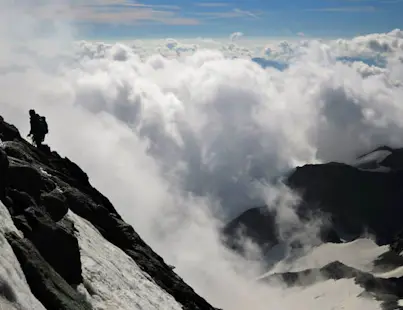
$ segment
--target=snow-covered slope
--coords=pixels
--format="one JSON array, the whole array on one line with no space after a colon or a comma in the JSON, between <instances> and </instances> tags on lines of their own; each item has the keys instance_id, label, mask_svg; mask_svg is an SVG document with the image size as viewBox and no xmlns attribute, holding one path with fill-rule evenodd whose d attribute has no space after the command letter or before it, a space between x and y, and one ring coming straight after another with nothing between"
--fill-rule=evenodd
<instances>
[{"instance_id":1,"label":"snow-covered slope","mask_svg":"<svg viewBox=\"0 0 403 310\"><path fill-rule=\"evenodd\" d=\"M274 295L284 296L283 301L278 305L283 310L294 309L296 308L306 310L314 309L329 310L342 309L346 310L365 309L396 309L398 302L392 294L387 298L396 303L385 307L384 299L380 300L373 291L367 291L364 285L360 285L355 277L346 276L346 278L336 279L329 279L322 274L321 268L337 261L347 266L354 268L374 277L383 279L400 278L403 274L402 266L386 272L376 272L375 262L380 256L388 251L388 246L379 246L371 240L362 238L348 243L337 244L327 243L314 248L299 257L292 259L285 259L277 263L270 271L259 277L259 281L268 281ZM300 273L300 277L309 277L312 281L305 285L300 284L287 286L276 275L289 275L289 273L296 274ZM304 274L307 270L311 270L308 275Z\"/></svg>"},{"instance_id":2,"label":"snow-covered slope","mask_svg":"<svg viewBox=\"0 0 403 310\"><path fill-rule=\"evenodd\" d=\"M22 271L19 263L12 249L3 235L6 231L17 231L13 223L8 211L1 201L0 204L0 281L0 310L45 310L41 303L33 296Z\"/></svg>"},{"instance_id":3,"label":"snow-covered slope","mask_svg":"<svg viewBox=\"0 0 403 310\"><path fill-rule=\"evenodd\" d=\"M372 298L362 296L364 291L363 289L354 283L354 280L350 279L342 279L337 281L331 280L316 283L307 287L298 287L286 288L280 285L272 288L273 294L276 296L282 296L281 301L277 303L274 309L283 310L296 310L294 309L304 310L378 310L382 309L380 303Z\"/></svg>"},{"instance_id":4,"label":"snow-covered slope","mask_svg":"<svg viewBox=\"0 0 403 310\"><path fill-rule=\"evenodd\" d=\"M297 271L316 268L320 268L334 261L339 261L345 265L364 271L371 271L373 268L373 263L375 259L388 250L388 246L378 246L373 240L361 238L363 239L357 239L351 242L338 244L332 243L326 243L312 249L303 256L298 258L291 263L283 261L279 262L269 273L273 273Z\"/></svg>"},{"instance_id":5,"label":"snow-covered slope","mask_svg":"<svg viewBox=\"0 0 403 310\"><path fill-rule=\"evenodd\" d=\"M110 309L117 310L138 310L145 309L168 310L178 310L182 309L181 305L177 303L174 299L159 287L150 277L146 275L130 257L121 250L104 239L91 223L69 211L68 216L74 222L75 226L78 231L77 236L79 241L84 281L84 287L81 287L82 291L86 293L88 298L95 309L100 310Z\"/></svg>"}]
</instances>

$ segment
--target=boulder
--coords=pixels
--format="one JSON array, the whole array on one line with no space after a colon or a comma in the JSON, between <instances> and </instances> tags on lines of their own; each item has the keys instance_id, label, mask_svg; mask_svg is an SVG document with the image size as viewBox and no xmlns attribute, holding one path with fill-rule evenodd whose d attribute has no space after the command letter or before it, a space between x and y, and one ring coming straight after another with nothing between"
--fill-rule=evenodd
<instances>
[{"instance_id":1,"label":"boulder","mask_svg":"<svg viewBox=\"0 0 403 310\"><path fill-rule=\"evenodd\" d=\"M21 137L17 128L14 126L4 121L3 117L0 116L0 139L3 141L12 141L17 139L21 139Z\"/></svg>"},{"instance_id":2,"label":"boulder","mask_svg":"<svg viewBox=\"0 0 403 310\"><path fill-rule=\"evenodd\" d=\"M23 143L20 141L6 141L3 145L4 151L6 152L8 156L21 160L28 163L32 163L40 159L38 157L28 143Z\"/></svg>"},{"instance_id":3,"label":"boulder","mask_svg":"<svg viewBox=\"0 0 403 310\"><path fill-rule=\"evenodd\" d=\"M34 200L38 202L40 197L41 191L43 187L43 181L40 172L30 165L18 162L11 162L8 171L8 186L17 190L28 193Z\"/></svg>"},{"instance_id":4,"label":"boulder","mask_svg":"<svg viewBox=\"0 0 403 310\"><path fill-rule=\"evenodd\" d=\"M10 200L12 204L8 203L6 205L9 210L10 214L14 216L23 213L23 211L30 207L36 207L37 205L33 198L25 192L21 192L17 190L9 188L8 190L7 188L7 196Z\"/></svg>"},{"instance_id":5,"label":"boulder","mask_svg":"<svg viewBox=\"0 0 403 310\"><path fill-rule=\"evenodd\" d=\"M49 193L43 193L41 196L41 200L42 204L52 219L53 221L57 222L61 220L67 213L68 211L68 207L65 196L64 196L60 190L56 189Z\"/></svg>"},{"instance_id":6,"label":"boulder","mask_svg":"<svg viewBox=\"0 0 403 310\"><path fill-rule=\"evenodd\" d=\"M47 309L70 310L91 310L92 308L85 298L69 285L52 267L41 255L29 240L20 238L17 234L12 232L6 234L6 238L13 250L21 266L32 292L35 296Z\"/></svg>"},{"instance_id":7,"label":"boulder","mask_svg":"<svg viewBox=\"0 0 403 310\"><path fill-rule=\"evenodd\" d=\"M74 234L74 225L61 225L56 223L43 211L37 208L28 208L15 222L17 228L21 230L26 238L30 240L42 256L53 268L57 272L64 278L66 282L72 285L77 285L82 283L82 274L80 253L78 241Z\"/></svg>"}]
</instances>

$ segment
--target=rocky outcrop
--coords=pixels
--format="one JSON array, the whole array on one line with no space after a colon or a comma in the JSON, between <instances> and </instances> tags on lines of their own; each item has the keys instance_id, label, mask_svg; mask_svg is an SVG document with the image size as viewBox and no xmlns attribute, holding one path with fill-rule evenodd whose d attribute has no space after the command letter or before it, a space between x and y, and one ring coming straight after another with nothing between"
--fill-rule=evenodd
<instances>
[{"instance_id":1,"label":"rocky outcrop","mask_svg":"<svg viewBox=\"0 0 403 310\"><path fill-rule=\"evenodd\" d=\"M170 266L143 241L133 228L123 220L109 200L92 186L86 173L68 158L64 158L44 144L37 149L21 138L17 129L0 118L0 138L3 142L0 148L0 199L7 208L15 225L23 234L23 239L13 233L7 234L7 239L20 263L33 293L47 309L90 309L91 307L77 291L76 287L83 282L79 245L76 236L74 224L65 218L69 210L90 222L104 238L122 250L135 261L138 266L153 279L153 281L173 297L184 309L195 310L208 310L215 309L189 287L180 277L175 274Z\"/></svg>"},{"instance_id":2,"label":"rocky outcrop","mask_svg":"<svg viewBox=\"0 0 403 310\"><path fill-rule=\"evenodd\" d=\"M338 163L331 163L316 165L307 165L297 168L286 178L285 183L292 189L299 193L302 199L297 208L297 212L302 220L308 219L312 213L324 215L330 219L331 227L324 228L321 236L324 241L337 242L341 237L353 239L365 233L369 233L375 236L379 244L392 244L391 249L398 253L403 250L403 239L396 234L403 229L402 219L403 215L403 149L394 149L387 147L382 147L362 156L368 156L375 152L384 152L383 157L355 165L350 165ZM233 232L237 229L241 229L258 244L276 244L275 224L273 228L273 219L274 213L262 212L262 208L252 208L239 216L226 226L224 233L232 245L236 237Z\"/></svg>"},{"instance_id":3,"label":"rocky outcrop","mask_svg":"<svg viewBox=\"0 0 403 310\"><path fill-rule=\"evenodd\" d=\"M321 268L303 270L296 272L288 272L273 274L270 275L261 279L261 281L268 282L279 282L284 283L289 286L307 286L319 281L346 279L354 279L356 284L361 286L365 291L374 295L379 300L384 302L383 309L398 309L398 302L403 296L403 277L395 278L380 278L366 272L348 266L338 261L334 262L330 263Z\"/></svg>"},{"instance_id":4,"label":"rocky outcrop","mask_svg":"<svg viewBox=\"0 0 403 310\"><path fill-rule=\"evenodd\" d=\"M403 193L401 189L403 184L403 171L390 171L386 172L370 171L339 163L331 163L320 165L309 165L299 168L288 177L287 184L301 194L303 201L300 207L300 213L304 213L315 209L330 214L334 226L345 233L355 236L367 231L375 235L379 244L389 244L402 226L401 220L403 213L401 206L403 202Z\"/></svg>"},{"instance_id":5,"label":"rocky outcrop","mask_svg":"<svg viewBox=\"0 0 403 310\"><path fill-rule=\"evenodd\" d=\"M276 228L275 213L269 210L265 207L253 208L246 211L240 216L226 225L224 228L223 233L227 245L232 249L239 253L244 254L243 244L245 239L246 238L250 239L264 251L269 248L278 243Z\"/></svg>"},{"instance_id":6,"label":"rocky outcrop","mask_svg":"<svg viewBox=\"0 0 403 310\"><path fill-rule=\"evenodd\" d=\"M20 263L21 266L32 292L47 309L74 310L90 310L92 308L81 295L66 282L48 263L40 254L31 242L26 239L22 239L14 233L7 233L6 237Z\"/></svg>"}]
</instances>

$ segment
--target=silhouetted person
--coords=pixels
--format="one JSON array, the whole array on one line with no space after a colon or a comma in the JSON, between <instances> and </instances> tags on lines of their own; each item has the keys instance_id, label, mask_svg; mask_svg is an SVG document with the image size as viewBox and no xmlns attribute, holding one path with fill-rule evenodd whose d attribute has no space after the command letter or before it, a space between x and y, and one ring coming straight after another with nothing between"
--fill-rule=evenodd
<instances>
[{"instance_id":1,"label":"silhouetted person","mask_svg":"<svg viewBox=\"0 0 403 310\"><path fill-rule=\"evenodd\" d=\"M29 112L30 116L30 124L31 128L28 137L32 136L32 140L37 147L41 145L45 138L45 136L48 132L48 126L45 117L41 116L35 112L32 108Z\"/></svg>"}]
</instances>

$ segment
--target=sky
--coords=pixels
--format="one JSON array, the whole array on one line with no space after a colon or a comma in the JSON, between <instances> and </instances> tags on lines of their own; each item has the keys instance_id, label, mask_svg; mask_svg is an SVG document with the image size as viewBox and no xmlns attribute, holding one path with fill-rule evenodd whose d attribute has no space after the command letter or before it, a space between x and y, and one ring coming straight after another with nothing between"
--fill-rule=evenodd
<instances>
[{"instance_id":1,"label":"sky","mask_svg":"<svg viewBox=\"0 0 403 310\"><path fill-rule=\"evenodd\" d=\"M292 36L327 37L353 36L377 32L386 32L403 27L401 16L403 9L403 0L257 0L138 0L59 0L45 6L42 1L38 0L29 4L38 13L46 18L52 18L73 20L78 27L80 35L90 38L130 38L134 37L151 38L173 37L178 38L211 37L224 37L234 32L241 32L250 37L288 37Z\"/></svg>"}]
</instances>

